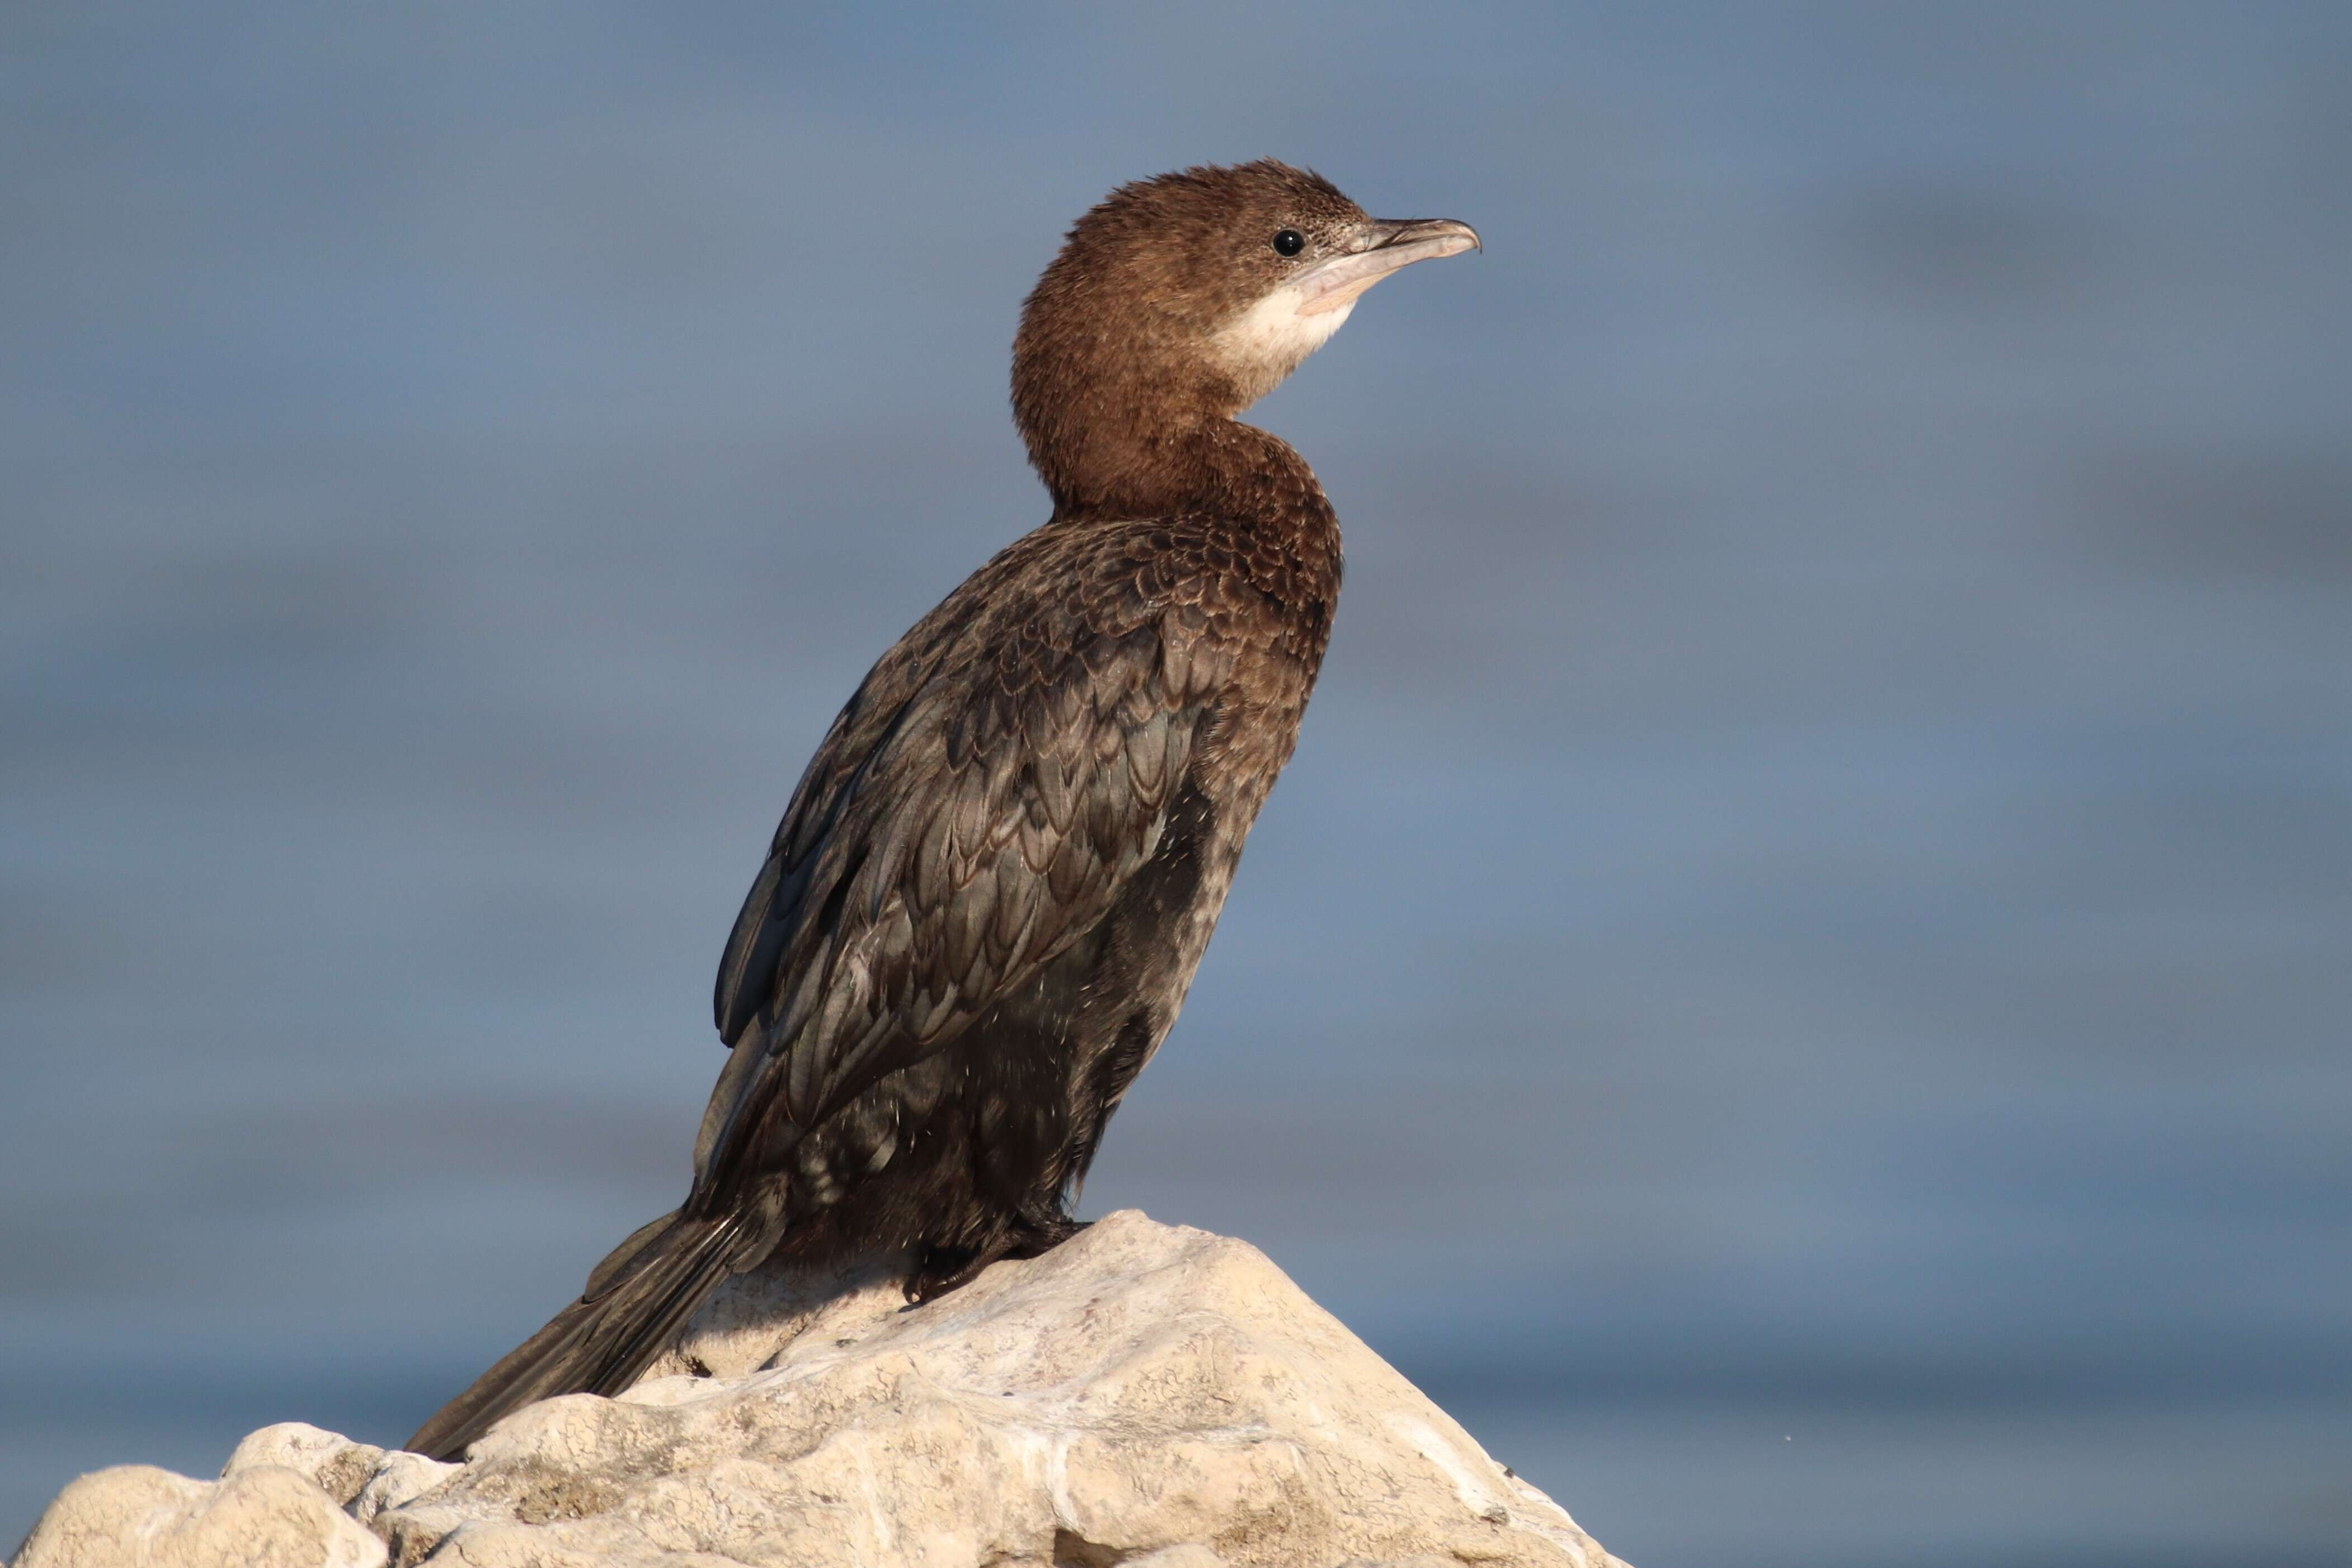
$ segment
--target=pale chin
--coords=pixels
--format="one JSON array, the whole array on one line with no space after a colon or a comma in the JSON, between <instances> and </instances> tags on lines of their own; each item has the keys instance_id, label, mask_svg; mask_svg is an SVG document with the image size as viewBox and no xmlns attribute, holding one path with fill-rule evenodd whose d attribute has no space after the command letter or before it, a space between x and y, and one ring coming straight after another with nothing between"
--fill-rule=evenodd
<instances>
[{"instance_id":1,"label":"pale chin","mask_svg":"<svg viewBox=\"0 0 2352 1568\"><path fill-rule=\"evenodd\" d=\"M1370 284L1369 278L1361 287L1339 290L1310 299L1302 288L1287 286L1268 294L1214 336L1214 346L1228 372L1251 391L1252 400L1264 395L1333 335L1350 315L1355 300Z\"/></svg>"}]
</instances>

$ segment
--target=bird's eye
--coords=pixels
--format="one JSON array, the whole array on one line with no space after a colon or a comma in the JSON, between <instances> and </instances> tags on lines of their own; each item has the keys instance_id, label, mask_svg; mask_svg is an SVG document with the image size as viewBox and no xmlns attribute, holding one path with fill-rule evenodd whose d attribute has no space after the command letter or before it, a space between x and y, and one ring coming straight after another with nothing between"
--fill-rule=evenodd
<instances>
[{"instance_id":1,"label":"bird's eye","mask_svg":"<svg viewBox=\"0 0 2352 1568\"><path fill-rule=\"evenodd\" d=\"M1277 232L1273 240L1273 246L1278 254L1286 257L1297 256L1304 250L1306 243L1305 237L1297 230L1286 228Z\"/></svg>"}]
</instances>

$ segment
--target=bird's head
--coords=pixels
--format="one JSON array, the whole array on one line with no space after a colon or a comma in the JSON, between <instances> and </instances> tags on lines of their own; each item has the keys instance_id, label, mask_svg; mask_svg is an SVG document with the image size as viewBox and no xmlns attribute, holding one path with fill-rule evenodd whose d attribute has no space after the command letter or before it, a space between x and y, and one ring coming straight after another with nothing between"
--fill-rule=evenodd
<instances>
[{"instance_id":1,"label":"bird's head","mask_svg":"<svg viewBox=\"0 0 2352 1568\"><path fill-rule=\"evenodd\" d=\"M1414 261L1455 255L1480 245L1475 230L1454 220L1375 220L1323 177L1268 159L1233 167L1197 167L1123 186L1079 219L1024 305L1013 354L1014 415L1035 464L1059 502L1098 507L1140 487L1148 470L1208 422L1234 417L1272 390L1345 321L1358 298L1376 282Z\"/></svg>"}]
</instances>

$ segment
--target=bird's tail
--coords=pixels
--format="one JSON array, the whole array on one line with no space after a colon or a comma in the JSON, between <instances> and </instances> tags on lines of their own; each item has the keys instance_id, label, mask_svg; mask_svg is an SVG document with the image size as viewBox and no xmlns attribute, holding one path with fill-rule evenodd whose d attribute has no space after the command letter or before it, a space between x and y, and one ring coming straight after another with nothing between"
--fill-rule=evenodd
<instances>
[{"instance_id":1,"label":"bird's tail","mask_svg":"<svg viewBox=\"0 0 2352 1568\"><path fill-rule=\"evenodd\" d=\"M670 1343L698 1306L734 1269L746 1249L743 1221L736 1215L693 1218L674 1211L635 1232L593 1270L582 1296L426 1421L406 1447L437 1459L455 1459L493 1424L527 1404L564 1394L585 1392L612 1396L627 1387Z\"/></svg>"}]
</instances>

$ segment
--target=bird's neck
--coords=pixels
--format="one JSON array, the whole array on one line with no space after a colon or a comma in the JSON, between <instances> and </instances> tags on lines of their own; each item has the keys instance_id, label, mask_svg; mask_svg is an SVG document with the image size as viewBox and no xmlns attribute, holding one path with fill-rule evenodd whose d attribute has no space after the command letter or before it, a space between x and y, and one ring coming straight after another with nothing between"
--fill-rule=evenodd
<instances>
[{"instance_id":1,"label":"bird's neck","mask_svg":"<svg viewBox=\"0 0 2352 1568\"><path fill-rule=\"evenodd\" d=\"M1222 415L1192 422L1130 426L1124 441L1100 438L1089 443L1086 464L1059 473L1039 464L1055 500L1056 519L1143 518L1207 513L1239 522L1277 526L1333 525L1329 505L1311 468L1295 448L1266 431Z\"/></svg>"}]
</instances>

